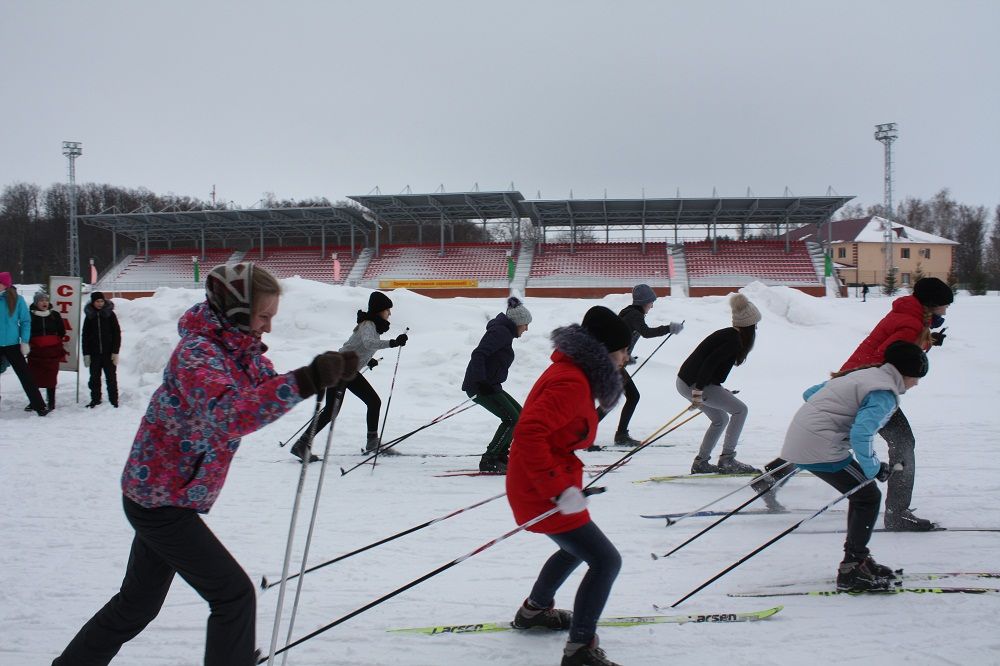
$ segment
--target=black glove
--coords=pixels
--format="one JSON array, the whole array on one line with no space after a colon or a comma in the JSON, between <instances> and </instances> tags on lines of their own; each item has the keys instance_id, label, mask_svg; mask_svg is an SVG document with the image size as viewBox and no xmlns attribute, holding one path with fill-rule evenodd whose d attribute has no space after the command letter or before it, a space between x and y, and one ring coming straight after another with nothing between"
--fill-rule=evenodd
<instances>
[{"instance_id":1,"label":"black glove","mask_svg":"<svg viewBox=\"0 0 1000 666\"><path fill-rule=\"evenodd\" d=\"M408 340L408 336L404 333L405 334L401 334L394 339L390 340L389 344L390 348L400 346L405 346Z\"/></svg>"},{"instance_id":2,"label":"black glove","mask_svg":"<svg viewBox=\"0 0 1000 666\"><path fill-rule=\"evenodd\" d=\"M486 396L494 394L497 392L496 388L490 384L486 382L479 382L477 385L477 395L482 396Z\"/></svg>"},{"instance_id":3,"label":"black glove","mask_svg":"<svg viewBox=\"0 0 1000 666\"><path fill-rule=\"evenodd\" d=\"M374 358L372 358L367 362L367 367L370 369L374 369L378 364L378 360Z\"/></svg>"},{"instance_id":4,"label":"black glove","mask_svg":"<svg viewBox=\"0 0 1000 666\"><path fill-rule=\"evenodd\" d=\"M933 346L942 346L943 342L946 337L945 331L947 330L947 326L940 331L936 331L931 333L932 343Z\"/></svg>"},{"instance_id":5,"label":"black glove","mask_svg":"<svg viewBox=\"0 0 1000 666\"><path fill-rule=\"evenodd\" d=\"M293 371L302 397L307 398L326 388L337 385L345 374L345 363L347 354L342 355L338 353L328 351L315 357L309 365ZM354 354L353 366L356 375L357 359L356 354Z\"/></svg>"},{"instance_id":6,"label":"black glove","mask_svg":"<svg viewBox=\"0 0 1000 666\"><path fill-rule=\"evenodd\" d=\"M889 478L892 472L892 470L888 463L882 462L880 466L879 470L875 477L879 482L885 483Z\"/></svg>"}]
</instances>

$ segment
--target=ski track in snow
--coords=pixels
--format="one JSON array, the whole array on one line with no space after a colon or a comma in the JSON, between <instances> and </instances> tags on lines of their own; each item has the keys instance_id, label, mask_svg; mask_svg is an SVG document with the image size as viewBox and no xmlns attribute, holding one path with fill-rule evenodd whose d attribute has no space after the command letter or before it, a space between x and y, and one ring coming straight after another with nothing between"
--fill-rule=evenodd
<instances>
[{"instance_id":1,"label":"ski track in snow","mask_svg":"<svg viewBox=\"0 0 1000 666\"><path fill-rule=\"evenodd\" d=\"M86 377L81 383L81 404L74 404L75 375L61 373L57 410L44 420L22 411L25 400L11 371L0 376L0 500L5 509L0 518L0 665L49 664L84 622L117 591L133 535L121 511L119 476L135 430L176 339L176 319L203 294L198 290L161 289L153 298L115 302L124 337L119 374L122 408L85 409ZM831 577L841 556L842 534L788 536L674 610L687 613L756 610L781 603L786 608L772 619L754 623L603 628L600 640L611 658L627 665L668 663L799 664L804 662L973 664L1000 663L996 597L964 595L763 599L727 598L726 592L747 591L790 580L822 580ZM542 535L520 534L290 651L289 664L439 665L444 664L557 665L565 636L512 633L436 637L384 634L388 628L510 619L554 545ZM1000 357L991 353L1000 324L1000 297L961 297L949 311L946 346L931 351L931 373L902 402L917 436L918 475L913 502L919 513L947 525L999 527L996 450L1000 433L996 402L1000 389ZM667 605L799 519L801 514L749 517L727 522L666 560L651 561L650 552L661 554L709 524L705 518L665 527L638 514L689 511L746 482L735 478L702 483L634 484L633 480L686 472L708 421L700 417L663 439L674 448L651 448L600 481L609 491L591 500L591 515L622 552L624 564L604 614L652 614L652 603ZM751 407L738 457L759 466L775 456L803 390L836 369L890 305L889 299L814 299L789 289L755 284L742 290L764 311L755 349L727 381ZM365 430L361 402L349 394L336 428L309 565L320 562L503 491L501 477L434 478L445 470L473 466L468 458L386 458L341 477L339 467L357 464ZM514 525L505 499L501 499L307 576L293 635L301 636L506 532ZM396 290L392 332L410 326L410 343L403 348L385 438L417 428L466 398L459 389L469 353L503 300L431 299ZM311 399L275 424L245 439L208 522L255 582L279 576L299 467L273 463L289 454L275 444L289 437L310 415ZM339 348L370 292L294 279L282 281L287 291L267 342L276 368L283 373L306 363L319 351ZM636 378L643 397L630 430L640 440L685 406L672 386L678 365L702 338L730 321L725 297L659 299L647 320L653 325L686 319L685 331L668 342ZM121 651L114 664L155 665L201 663L208 606L182 581L176 581L158 618ZM914 571L997 570L1000 538L996 533L930 534L874 534L870 548L880 562ZM621 295L598 300L533 299L526 302L534 317L529 332L514 344L517 357L505 388L521 402L548 362L551 328L577 321L596 302L618 310L629 302ZM478 406L399 444L404 452L480 454L496 426L496 420ZM789 507L818 508L836 494L816 478L793 478L780 497ZM268 646L278 590L259 593L257 644ZM386 403L397 351L387 349L370 379ZM306 533L319 466L310 467L297 530L298 556ZM608 464L623 456L621 450L579 454L587 464ZM803 528L841 528L844 513L826 513ZM556 597L560 607L570 607L583 566ZM609 443L618 420L618 410L600 426L598 443ZM749 489L712 508L731 508L751 495ZM644 358L660 341L642 340L635 353ZM284 602L286 621L295 591L292 582ZM314 445L322 452L326 431Z\"/></svg>"}]
</instances>

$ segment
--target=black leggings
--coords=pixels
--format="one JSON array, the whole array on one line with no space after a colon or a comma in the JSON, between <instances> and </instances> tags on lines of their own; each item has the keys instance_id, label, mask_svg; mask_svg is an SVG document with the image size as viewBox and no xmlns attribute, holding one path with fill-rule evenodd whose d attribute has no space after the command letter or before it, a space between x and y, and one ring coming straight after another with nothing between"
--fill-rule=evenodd
<instances>
[{"instance_id":1,"label":"black leggings","mask_svg":"<svg viewBox=\"0 0 1000 666\"><path fill-rule=\"evenodd\" d=\"M845 556L844 561L861 561L869 554L868 545L878 515L881 501L881 493L874 480L848 497L847 534L844 546ZM832 486L841 493L847 492L867 479L859 464L853 459L848 466L837 472L813 472L816 476Z\"/></svg>"},{"instance_id":2,"label":"black leggings","mask_svg":"<svg viewBox=\"0 0 1000 666\"><path fill-rule=\"evenodd\" d=\"M630 421L634 413L640 398L640 394L637 389L629 373L623 368L621 372L623 379L625 402L620 419L617 432L623 434L628 432Z\"/></svg>"},{"instance_id":3,"label":"black leggings","mask_svg":"<svg viewBox=\"0 0 1000 666\"><path fill-rule=\"evenodd\" d=\"M878 433L887 441L890 467L898 462L903 463L903 469L895 472L891 475L887 484L886 509L895 512L903 511L909 508L912 497L915 475L915 438L908 420L901 409L897 410Z\"/></svg>"},{"instance_id":4,"label":"black leggings","mask_svg":"<svg viewBox=\"0 0 1000 666\"><path fill-rule=\"evenodd\" d=\"M327 389L325 403L315 427L315 433L319 433L322 429L328 425L333 417L333 412L335 403L343 400L345 389L362 400L367 407L367 428L369 433L377 433L379 425L378 421L381 407L381 400L377 393L367 380L359 373L352 381L343 386L334 387ZM309 436L306 432L303 437Z\"/></svg>"},{"instance_id":5,"label":"black leggings","mask_svg":"<svg viewBox=\"0 0 1000 666\"><path fill-rule=\"evenodd\" d=\"M18 378L25 393L29 400L30 406L37 411L46 407L38 388L33 379L24 356L21 355L19 343L14 345L0 347L0 356L5 357L10 364Z\"/></svg>"},{"instance_id":6,"label":"black leggings","mask_svg":"<svg viewBox=\"0 0 1000 666\"><path fill-rule=\"evenodd\" d=\"M175 507L146 509L123 496L125 515L136 531L120 591L84 625L58 658L53 662L53 666L103 666L110 663L123 644L136 636L157 616L176 572L195 589L210 606L204 660L205 666L249 666L255 663L256 598L254 585L240 566L194 510Z\"/></svg>"}]
</instances>

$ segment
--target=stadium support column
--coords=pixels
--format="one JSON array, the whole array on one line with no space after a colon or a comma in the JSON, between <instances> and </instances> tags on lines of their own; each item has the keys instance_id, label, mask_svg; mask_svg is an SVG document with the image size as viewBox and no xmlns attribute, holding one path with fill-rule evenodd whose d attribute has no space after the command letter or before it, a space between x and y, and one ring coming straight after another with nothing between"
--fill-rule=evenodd
<instances>
[{"instance_id":1,"label":"stadium support column","mask_svg":"<svg viewBox=\"0 0 1000 666\"><path fill-rule=\"evenodd\" d=\"M444 257L445 255L445 215L441 212L440 219L440 243L439 256Z\"/></svg>"},{"instance_id":2,"label":"stadium support column","mask_svg":"<svg viewBox=\"0 0 1000 666\"><path fill-rule=\"evenodd\" d=\"M325 244L326 240L325 235L325 224L321 224L321 248L320 257L322 261L326 256L326 248Z\"/></svg>"},{"instance_id":3,"label":"stadium support column","mask_svg":"<svg viewBox=\"0 0 1000 666\"><path fill-rule=\"evenodd\" d=\"M69 186L69 226L68 243L69 265L69 275L73 277L80 277L79 253L79 239L77 221L77 200L75 170L75 159L82 155L82 142L63 141L62 146L63 155L67 157L69 162L68 168Z\"/></svg>"},{"instance_id":4,"label":"stadium support column","mask_svg":"<svg viewBox=\"0 0 1000 666\"><path fill-rule=\"evenodd\" d=\"M876 125L874 138L884 145L884 176L885 218L887 222L884 231L885 265L885 277L882 282L891 274L895 272L893 250L892 209L892 144L898 137L897 126L895 122Z\"/></svg>"}]
</instances>

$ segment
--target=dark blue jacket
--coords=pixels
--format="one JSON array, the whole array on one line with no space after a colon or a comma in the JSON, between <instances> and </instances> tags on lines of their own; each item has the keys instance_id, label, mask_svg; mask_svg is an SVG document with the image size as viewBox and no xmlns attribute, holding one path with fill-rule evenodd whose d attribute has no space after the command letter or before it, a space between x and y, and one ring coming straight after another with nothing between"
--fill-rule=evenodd
<instances>
[{"instance_id":1,"label":"dark blue jacket","mask_svg":"<svg viewBox=\"0 0 1000 666\"><path fill-rule=\"evenodd\" d=\"M479 383L486 383L498 391L508 375L508 371L515 358L512 343L517 333L517 326L505 314L500 313L487 324L486 331L479 344L472 352L461 390L471 393L479 393Z\"/></svg>"}]
</instances>

